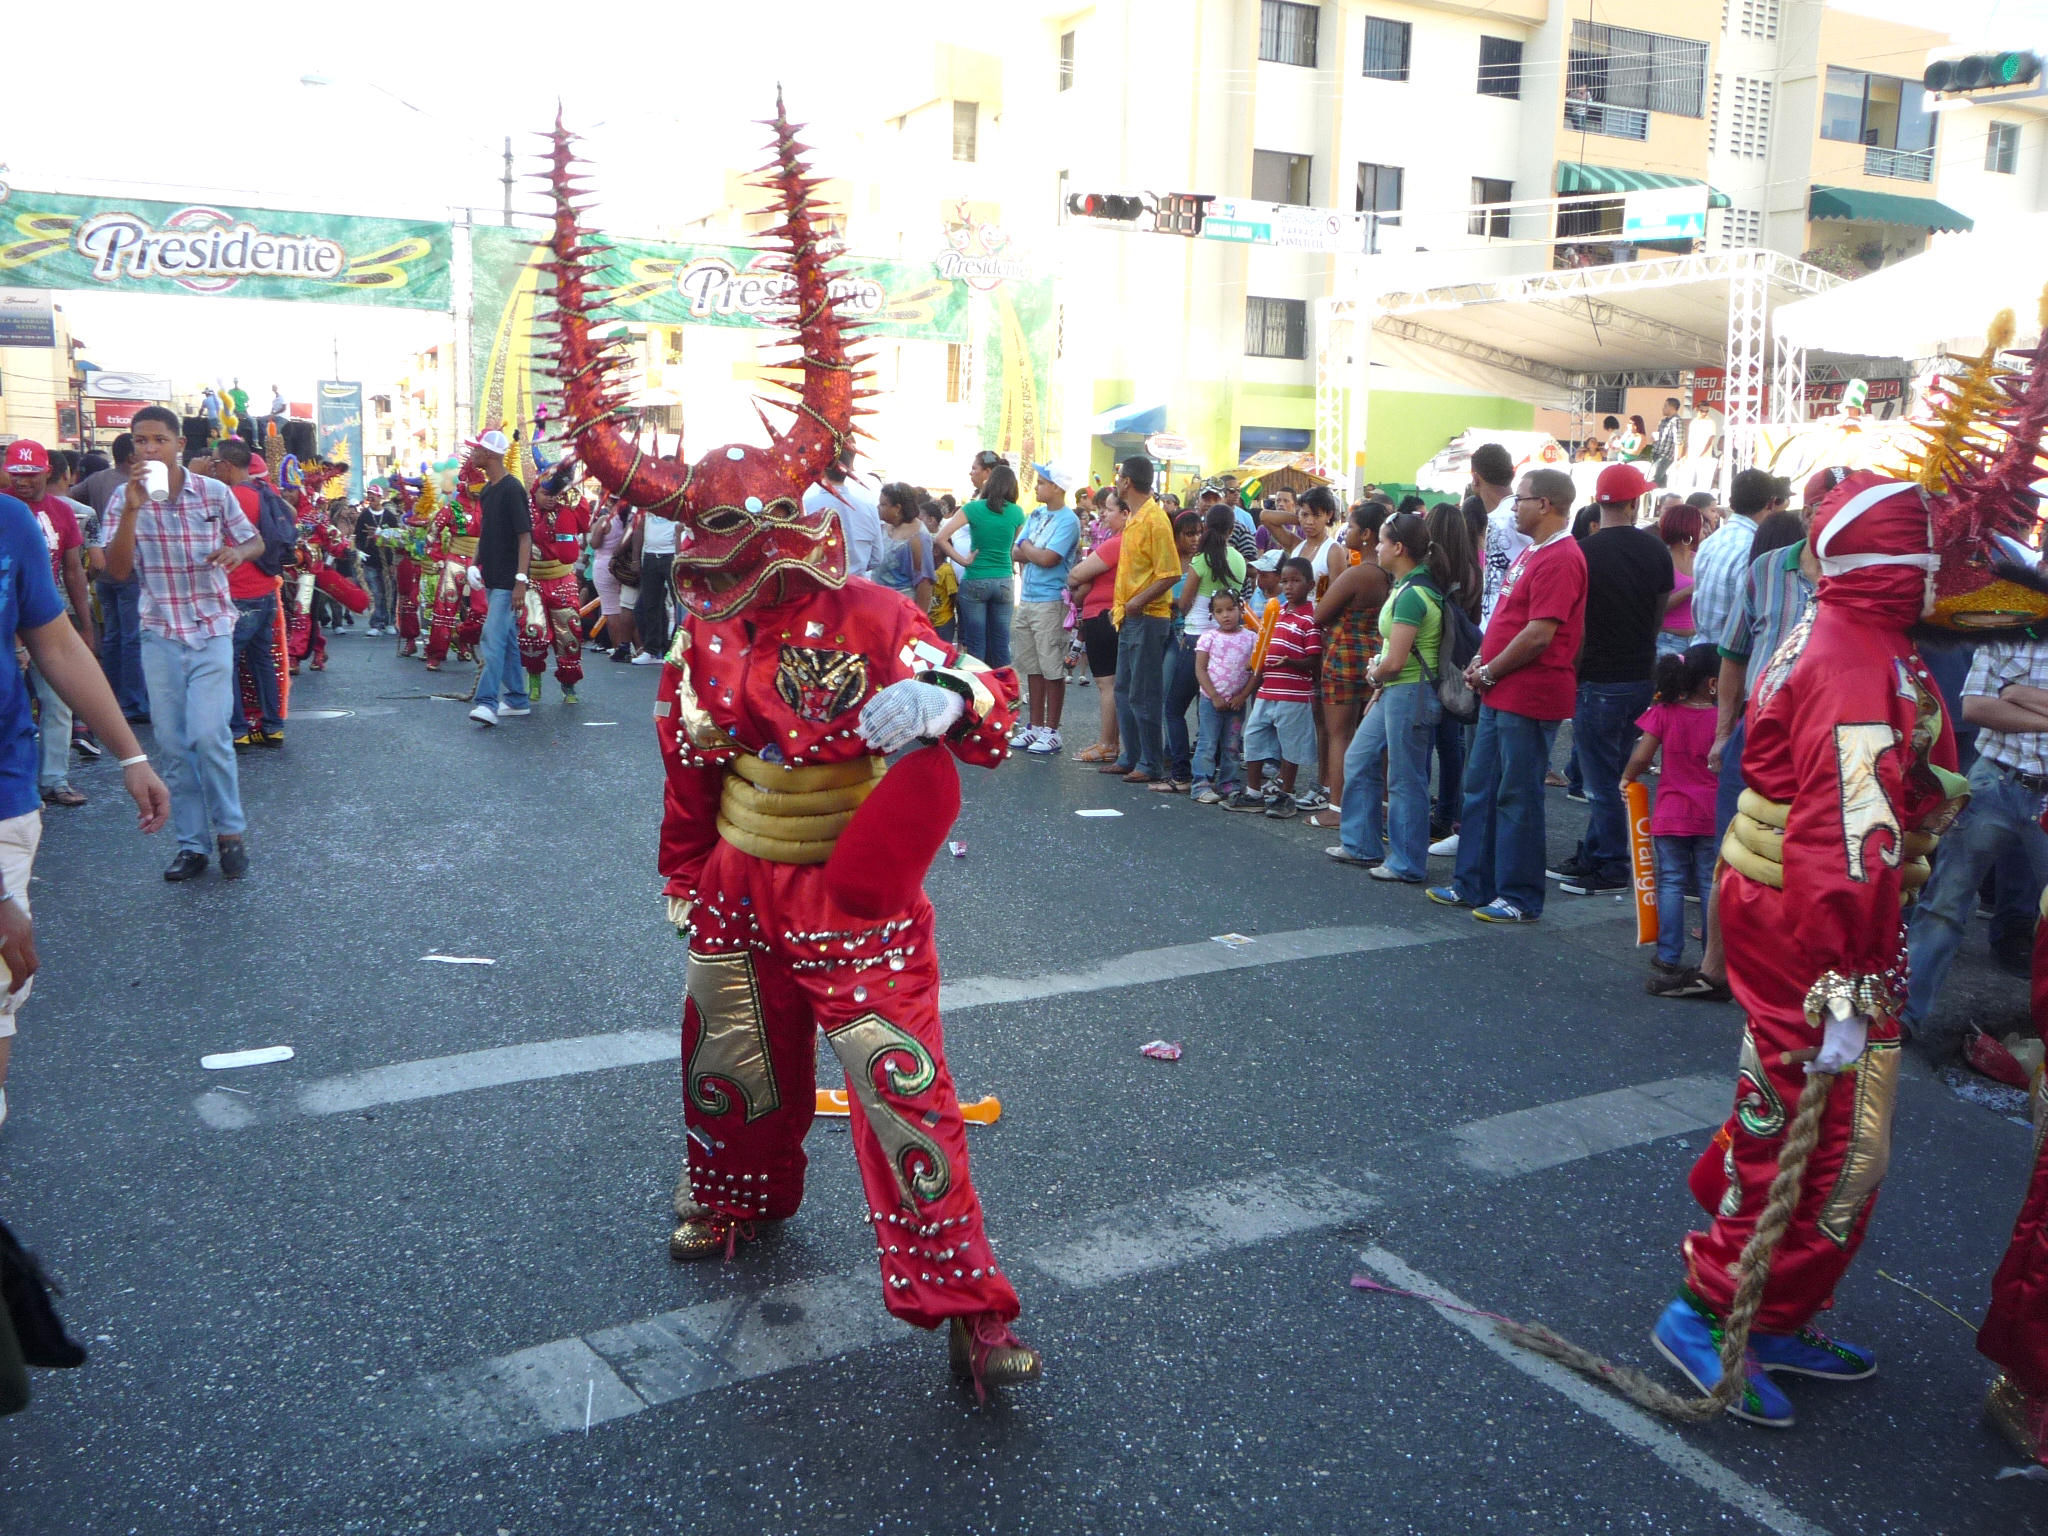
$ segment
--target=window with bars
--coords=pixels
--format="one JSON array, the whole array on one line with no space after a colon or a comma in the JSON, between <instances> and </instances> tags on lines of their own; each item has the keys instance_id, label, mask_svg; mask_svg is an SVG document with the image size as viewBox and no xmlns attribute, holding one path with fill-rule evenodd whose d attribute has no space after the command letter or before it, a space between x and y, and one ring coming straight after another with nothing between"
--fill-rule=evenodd
<instances>
[{"instance_id":1,"label":"window with bars","mask_svg":"<svg viewBox=\"0 0 2048 1536\"><path fill-rule=\"evenodd\" d=\"M953 105L953 138L952 157L955 161L972 162L977 161L978 139L978 103L956 100Z\"/></svg>"},{"instance_id":2,"label":"window with bars","mask_svg":"<svg viewBox=\"0 0 2048 1536\"><path fill-rule=\"evenodd\" d=\"M1985 169L1990 172L2005 174L2015 174L2020 125L2012 122L1994 121L1989 126L1985 164Z\"/></svg>"},{"instance_id":3,"label":"window with bars","mask_svg":"<svg viewBox=\"0 0 2048 1536\"><path fill-rule=\"evenodd\" d=\"M1245 354L1251 356L1300 360L1306 357L1306 300L1251 296L1246 299Z\"/></svg>"},{"instance_id":4,"label":"window with bars","mask_svg":"<svg viewBox=\"0 0 2048 1536\"><path fill-rule=\"evenodd\" d=\"M1567 69L1568 97L1637 110L1698 118L1705 114L1709 46L1706 42L1580 21L1573 22Z\"/></svg>"},{"instance_id":5,"label":"window with bars","mask_svg":"<svg viewBox=\"0 0 2048 1536\"><path fill-rule=\"evenodd\" d=\"M1262 8L1259 59L1265 61L1313 68L1316 64L1319 9L1315 4L1292 3L1288 0L1263 0Z\"/></svg>"},{"instance_id":6,"label":"window with bars","mask_svg":"<svg viewBox=\"0 0 2048 1536\"><path fill-rule=\"evenodd\" d=\"M1780 0L1740 0L1739 24L1741 36L1769 40L1778 37L1780 14ZM1727 24L1724 12L1724 31Z\"/></svg>"},{"instance_id":7,"label":"window with bars","mask_svg":"<svg viewBox=\"0 0 2048 1536\"><path fill-rule=\"evenodd\" d=\"M1767 155L1773 88L1772 82L1762 78L1736 75L1727 79L1724 94L1722 77L1716 76L1716 137L1709 147L1740 158L1762 159Z\"/></svg>"},{"instance_id":8,"label":"window with bars","mask_svg":"<svg viewBox=\"0 0 2048 1536\"><path fill-rule=\"evenodd\" d=\"M1360 162L1357 169L1356 211L1379 214L1379 223L1398 225L1402 204L1403 170L1398 167Z\"/></svg>"},{"instance_id":9,"label":"window with bars","mask_svg":"<svg viewBox=\"0 0 2048 1536\"><path fill-rule=\"evenodd\" d=\"M1477 90L1479 94L1512 99L1519 99L1523 45L1521 41L1482 35L1479 40L1479 64Z\"/></svg>"},{"instance_id":10,"label":"window with bars","mask_svg":"<svg viewBox=\"0 0 2048 1536\"><path fill-rule=\"evenodd\" d=\"M1076 33L1070 30L1060 34L1058 46L1058 91L1068 91L1074 84Z\"/></svg>"},{"instance_id":11,"label":"window with bars","mask_svg":"<svg viewBox=\"0 0 2048 1536\"><path fill-rule=\"evenodd\" d=\"M1468 234L1505 239L1510 233L1510 212L1504 207L1475 206L1468 216ZM1471 179L1471 202L1475 205L1504 204L1512 201L1513 185L1509 180L1476 177Z\"/></svg>"},{"instance_id":12,"label":"window with bars","mask_svg":"<svg viewBox=\"0 0 2048 1536\"><path fill-rule=\"evenodd\" d=\"M1760 209L1730 207L1722 211L1721 242L1724 249L1752 248L1761 245L1762 214Z\"/></svg>"},{"instance_id":13,"label":"window with bars","mask_svg":"<svg viewBox=\"0 0 2048 1536\"><path fill-rule=\"evenodd\" d=\"M1312 203L1311 188L1312 156L1279 151L1255 150L1253 158L1252 196L1255 200L1283 204L1307 206Z\"/></svg>"},{"instance_id":14,"label":"window with bars","mask_svg":"<svg viewBox=\"0 0 2048 1536\"><path fill-rule=\"evenodd\" d=\"M1396 82L1406 82L1409 78L1410 52L1412 28L1410 23L1368 16L1365 25L1363 71L1364 77Z\"/></svg>"}]
</instances>

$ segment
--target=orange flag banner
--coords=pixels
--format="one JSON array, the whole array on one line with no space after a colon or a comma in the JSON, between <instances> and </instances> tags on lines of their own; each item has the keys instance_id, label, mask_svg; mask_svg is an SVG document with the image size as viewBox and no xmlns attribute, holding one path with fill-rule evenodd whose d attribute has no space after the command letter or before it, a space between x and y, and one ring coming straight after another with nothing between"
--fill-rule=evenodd
<instances>
[{"instance_id":1,"label":"orange flag banner","mask_svg":"<svg viewBox=\"0 0 2048 1536\"><path fill-rule=\"evenodd\" d=\"M1652 836L1650 830L1650 796L1647 786L1638 780L1625 786L1625 803L1630 833L1631 863L1634 881L1637 945L1654 944L1659 938L1656 874Z\"/></svg>"}]
</instances>

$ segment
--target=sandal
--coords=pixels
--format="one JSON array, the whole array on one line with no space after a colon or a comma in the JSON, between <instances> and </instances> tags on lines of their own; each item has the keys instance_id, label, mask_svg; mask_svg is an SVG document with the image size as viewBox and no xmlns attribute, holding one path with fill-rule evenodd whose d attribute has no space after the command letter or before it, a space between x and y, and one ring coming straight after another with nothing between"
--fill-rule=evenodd
<instances>
[{"instance_id":1,"label":"sandal","mask_svg":"<svg viewBox=\"0 0 2048 1536\"><path fill-rule=\"evenodd\" d=\"M1142 785L1155 783L1154 776L1146 773L1141 769L1134 769L1122 775L1122 781L1129 784Z\"/></svg>"},{"instance_id":2,"label":"sandal","mask_svg":"<svg viewBox=\"0 0 2048 1536\"><path fill-rule=\"evenodd\" d=\"M1315 812L1306 818L1307 825L1324 830L1335 830L1341 827L1341 814L1333 808L1325 808Z\"/></svg>"},{"instance_id":3,"label":"sandal","mask_svg":"<svg viewBox=\"0 0 2048 1536\"><path fill-rule=\"evenodd\" d=\"M87 796L68 785L57 789L46 789L41 791L41 798L44 803L67 808L75 808L87 804Z\"/></svg>"},{"instance_id":4,"label":"sandal","mask_svg":"<svg viewBox=\"0 0 2048 1536\"><path fill-rule=\"evenodd\" d=\"M1072 761L1079 763L1098 764L1114 762L1116 754L1101 743L1097 743L1074 755Z\"/></svg>"},{"instance_id":5,"label":"sandal","mask_svg":"<svg viewBox=\"0 0 2048 1536\"><path fill-rule=\"evenodd\" d=\"M1149 787L1152 792L1167 794L1178 794L1186 792L1186 786L1170 779L1163 779L1152 782Z\"/></svg>"}]
</instances>

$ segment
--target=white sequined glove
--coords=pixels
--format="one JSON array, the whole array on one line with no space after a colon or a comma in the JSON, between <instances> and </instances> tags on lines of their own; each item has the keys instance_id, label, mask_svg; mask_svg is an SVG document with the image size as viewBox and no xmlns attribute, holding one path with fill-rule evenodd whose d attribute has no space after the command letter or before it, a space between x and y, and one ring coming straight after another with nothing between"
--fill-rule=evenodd
<instances>
[{"instance_id":1,"label":"white sequined glove","mask_svg":"<svg viewBox=\"0 0 2048 1536\"><path fill-rule=\"evenodd\" d=\"M1805 1067L1806 1073L1839 1073L1860 1058L1866 1048L1869 1020L1866 1016L1847 1012L1847 1004L1840 1004L1837 1011L1832 1011L1825 1023L1823 1040L1816 1059Z\"/></svg>"},{"instance_id":2,"label":"white sequined glove","mask_svg":"<svg viewBox=\"0 0 2048 1536\"><path fill-rule=\"evenodd\" d=\"M466 581L468 589L472 591L480 591L484 589L484 581L479 567L472 565L467 568Z\"/></svg>"},{"instance_id":3,"label":"white sequined glove","mask_svg":"<svg viewBox=\"0 0 2048 1536\"><path fill-rule=\"evenodd\" d=\"M864 707L859 720L859 732L869 746L882 753L892 753L916 741L936 739L949 731L965 712L966 700L950 688L906 678L877 691Z\"/></svg>"},{"instance_id":4,"label":"white sequined glove","mask_svg":"<svg viewBox=\"0 0 2048 1536\"><path fill-rule=\"evenodd\" d=\"M688 897L666 896L666 906L667 920L673 926L680 937L688 938L690 926L690 919L693 903Z\"/></svg>"}]
</instances>

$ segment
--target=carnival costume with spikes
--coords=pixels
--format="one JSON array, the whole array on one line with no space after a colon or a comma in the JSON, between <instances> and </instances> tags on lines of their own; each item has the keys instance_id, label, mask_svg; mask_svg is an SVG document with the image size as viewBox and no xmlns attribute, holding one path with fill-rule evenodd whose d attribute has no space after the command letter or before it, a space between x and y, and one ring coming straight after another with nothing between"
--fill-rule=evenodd
<instances>
[{"instance_id":1,"label":"carnival costume with spikes","mask_svg":"<svg viewBox=\"0 0 2048 1536\"><path fill-rule=\"evenodd\" d=\"M475 562L481 527L480 495L487 481L476 451L472 449L457 471L453 496L437 504L432 524L438 580L433 596L432 617L426 648L427 667L438 671L449 654L451 642L460 660L474 661L487 609L487 600Z\"/></svg>"},{"instance_id":2,"label":"carnival costume with spikes","mask_svg":"<svg viewBox=\"0 0 2048 1536\"><path fill-rule=\"evenodd\" d=\"M575 686L581 679L581 589L575 571L591 521L573 465L565 460L531 487L532 547L526 603L518 629L518 644L531 698L537 701L550 648L556 653L556 677L566 704L576 702Z\"/></svg>"},{"instance_id":3,"label":"carnival costume with spikes","mask_svg":"<svg viewBox=\"0 0 2048 1536\"><path fill-rule=\"evenodd\" d=\"M570 137L558 121L551 146L553 359L577 456L611 494L678 523L673 581L684 615L657 689L655 723L667 779L659 858L672 918L688 939L682 1050L689 1157L676 1193L675 1258L728 1252L759 1223L793 1217L803 1196L805 1136L814 1112L815 1033L821 1028L847 1074L852 1132L889 1311L921 1327L949 1326L954 1362L981 1386L1034 1379L1039 1360L1007 1330L1019 1303L986 1238L941 1033L933 917L921 880L960 803L954 758L990 767L1006 756L1017 682L939 640L924 614L897 592L848 576L845 535L830 509L804 510L803 493L852 439L860 375L817 243L811 178L778 99L771 164L763 175L783 214L772 234L787 281L801 387L788 431L771 430L769 446L719 446L692 465L650 459L613 426L624 410L612 352L591 335L602 302L585 261L598 250L580 226ZM922 737L934 743L889 767L883 754Z\"/></svg>"},{"instance_id":4,"label":"carnival costume with spikes","mask_svg":"<svg viewBox=\"0 0 2048 1536\"><path fill-rule=\"evenodd\" d=\"M1762 1372L1857 1378L1876 1369L1868 1353L1826 1338L1813 1327L1861 1244L1888 1162L1906 980L1904 903L1928 876L1928 854L1967 801L1949 717L1910 636L1920 622L1984 636L2024 629L2048 617L2040 576L2014 561L2034 523L2028 485L2040 475L2040 445L2048 417L2048 341L2034 347L2019 373L1996 365L2013 332L2009 313L1994 326L1985 356L1942 383L1918 453L1897 474L1851 473L1813 508L1809 534L1822 571L1814 607L1763 667L1748 703L1741 806L1724 844L1719 900L1730 985L1745 1015L1733 1112L1691 1172L1690 1185L1711 1223L1685 1240L1685 1289L1657 1327L1658 1345L1704 1388L1718 1378L1722 1333L1749 1338L1748 1385L1729 1411L1775 1425L1791 1422L1791 1403ZM2048 1252L2038 1254L2032 1293L2034 1392L2048 1385ZM1752 1308L1736 1299L1760 1265L1764 1276Z\"/></svg>"}]
</instances>

